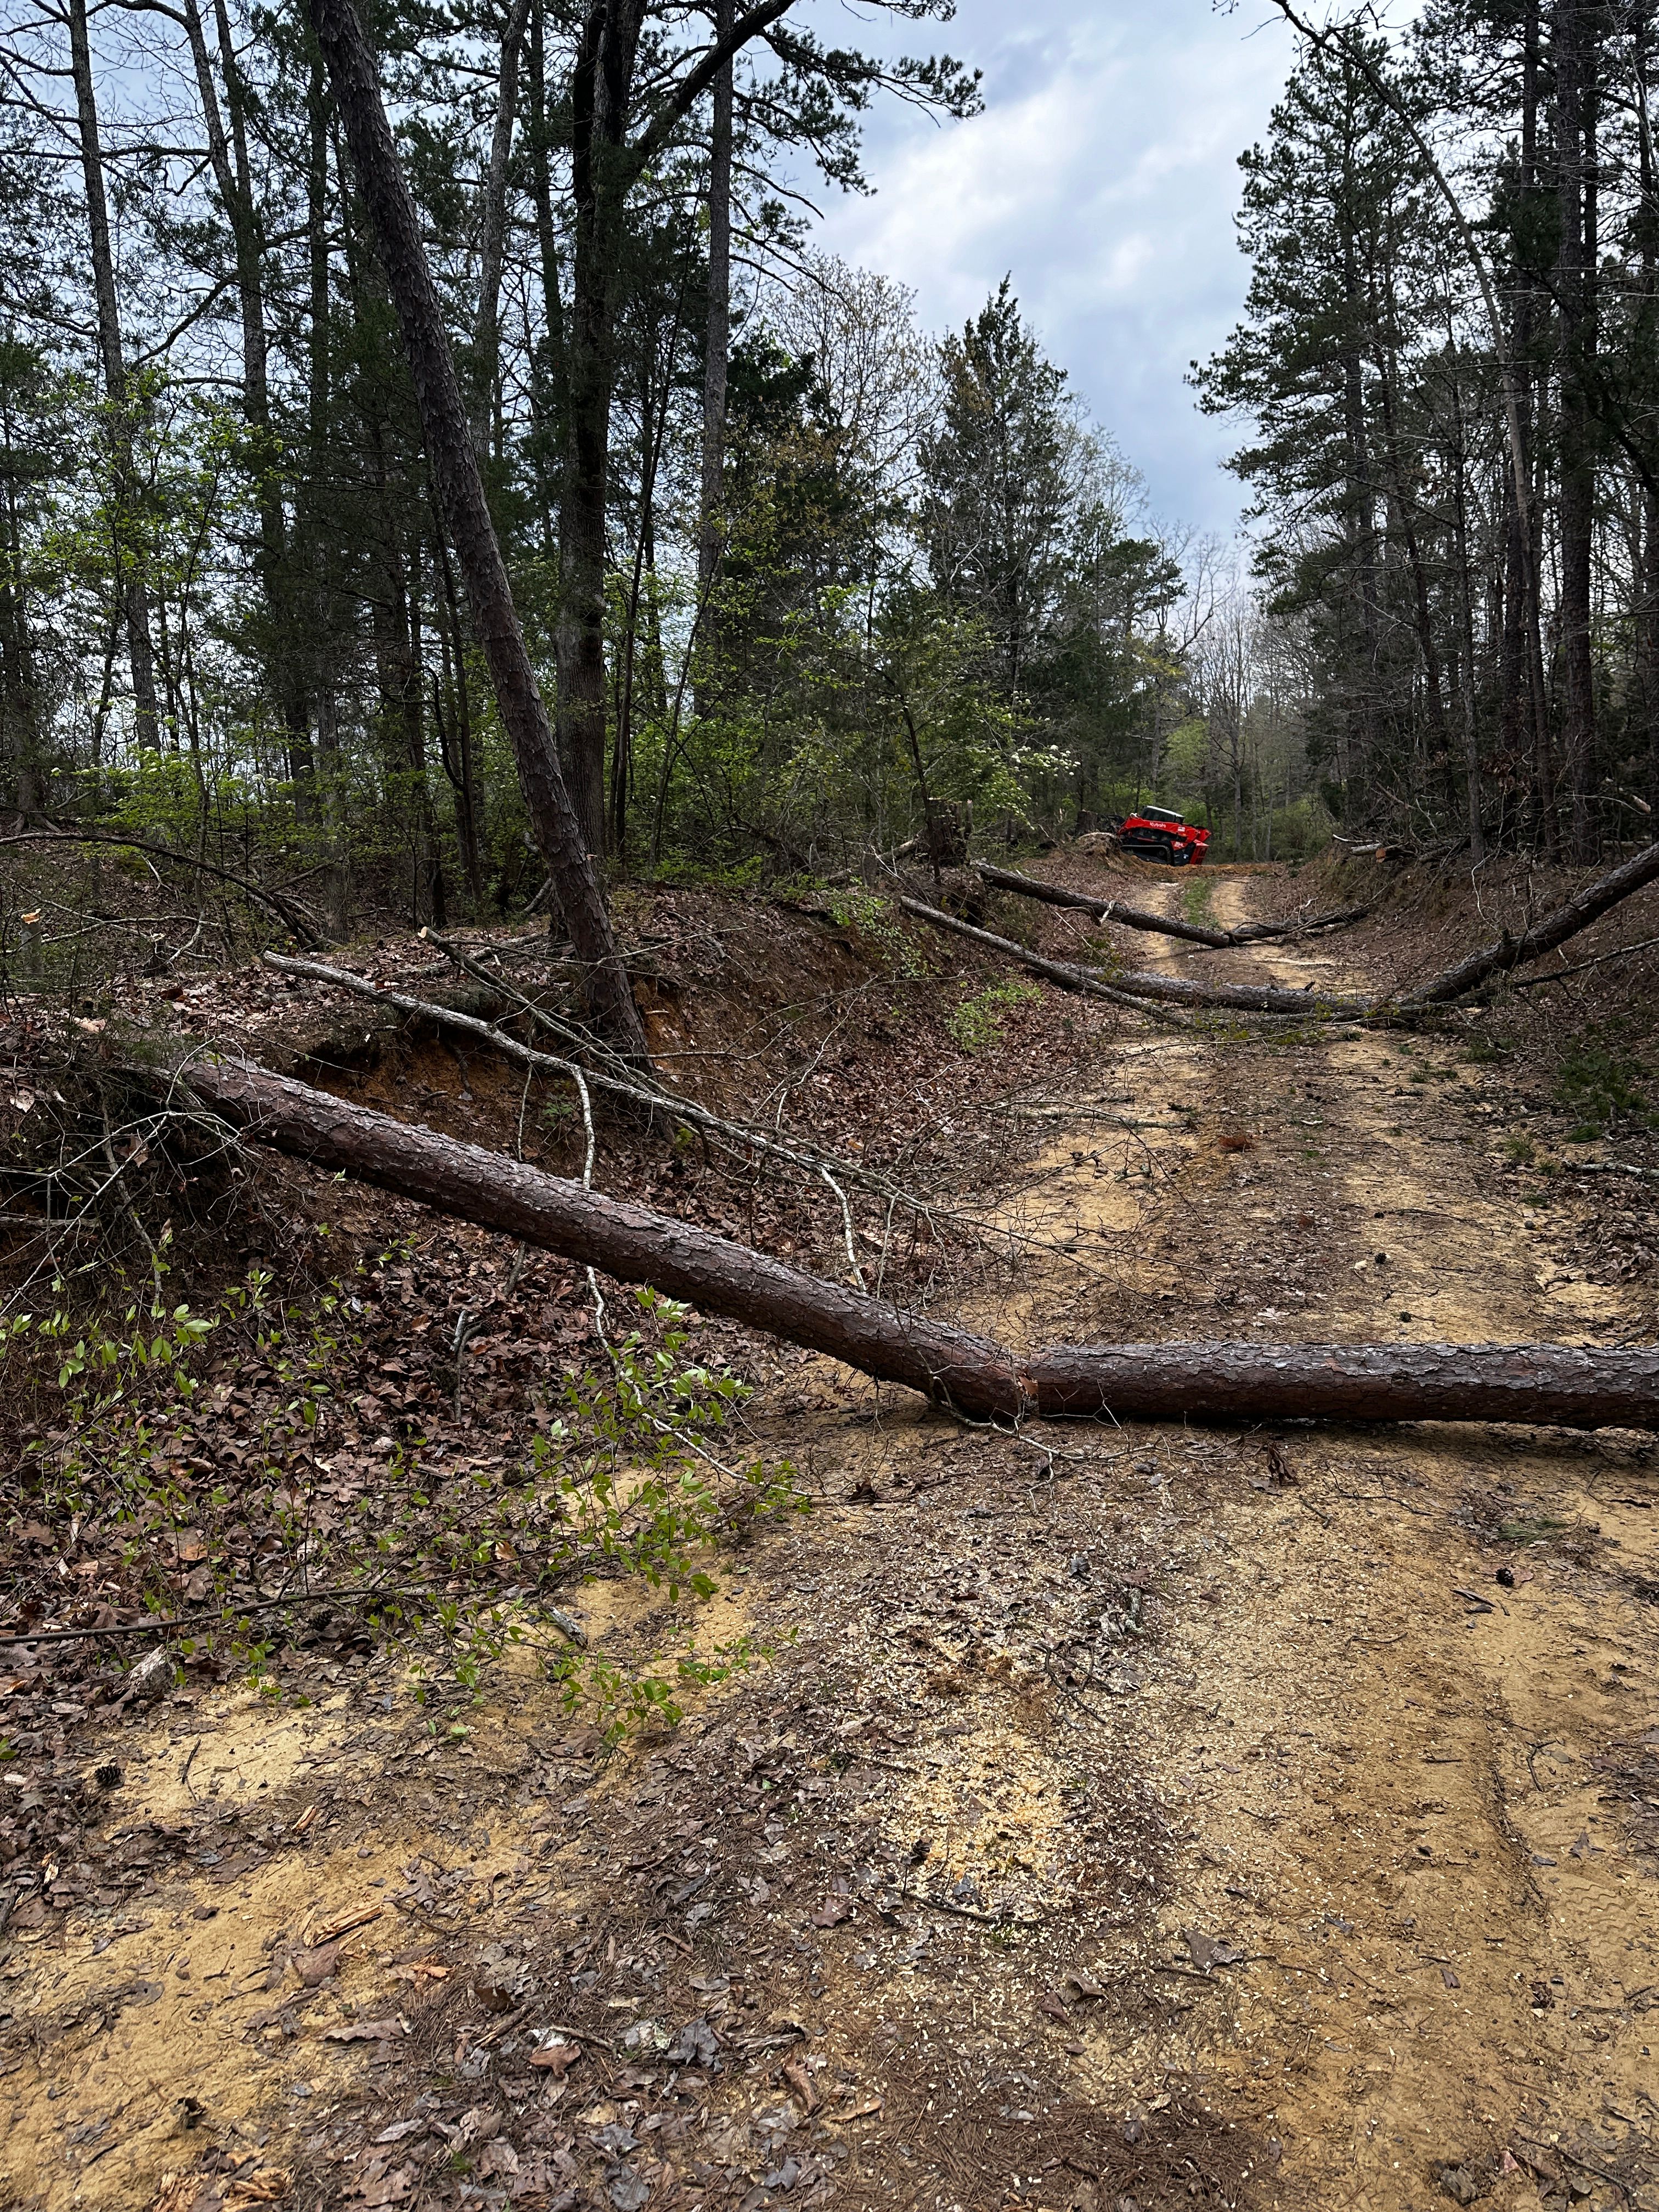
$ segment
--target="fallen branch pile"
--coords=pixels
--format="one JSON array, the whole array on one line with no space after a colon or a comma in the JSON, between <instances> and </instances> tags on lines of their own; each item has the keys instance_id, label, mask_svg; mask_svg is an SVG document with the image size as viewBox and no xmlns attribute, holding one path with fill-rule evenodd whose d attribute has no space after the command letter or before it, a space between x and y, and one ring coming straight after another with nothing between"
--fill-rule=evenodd
<instances>
[{"instance_id":1,"label":"fallen branch pile","mask_svg":"<svg viewBox=\"0 0 1659 2212\"><path fill-rule=\"evenodd\" d=\"M736 1243L489 1152L337 1098L246 1063L198 1060L180 1066L177 1078L203 1105L258 1142L592 1266L624 1282L644 1283L981 1419L1085 1416L1234 1420L1287 1419L1506 1420L1584 1427L1659 1425L1659 1350L1427 1346L1265 1346L1213 1343L1055 1347L1024 1360L991 1340L812 1276ZM155 1069L135 1065L131 1077L154 1085Z\"/></svg>"}]
</instances>

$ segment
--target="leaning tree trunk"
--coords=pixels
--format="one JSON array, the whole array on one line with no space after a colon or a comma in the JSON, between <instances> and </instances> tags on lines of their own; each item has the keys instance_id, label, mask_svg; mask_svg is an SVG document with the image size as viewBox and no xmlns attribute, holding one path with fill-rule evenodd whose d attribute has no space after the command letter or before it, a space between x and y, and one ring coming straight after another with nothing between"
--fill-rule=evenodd
<instances>
[{"instance_id":1,"label":"leaning tree trunk","mask_svg":"<svg viewBox=\"0 0 1659 2212\"><path fill-rule=\"evenodd\" d=\"M351 0L307 0L311 19L325 57L386 277L403 329L431 464L471 605L474 630L490 672L501 718L512 744L533 832L545 857L578 957L586 967L589 1003L615 1043L641 1060L647 1056L644 1031L615 942L592 859L565 783L489 513L462 394L410 196L386 118L371 55Z\"/></svg>"},{"instance_id":2,"label":"leaning tree trunk","mask_svg":"<svg viewBox=\"0 0 1659 2212\"><path fill-rule=\"evenodd\" d=\"M264 235L248 151L246 124L247 93L234 55L226 0L215 0L214 13L230 127L227 136L197 0L185 0L182 17L196 72L211 170L232 232L242 335L244 416L254 439L259 532L256 568L266 613L266 659L273 695L280 703L296 814L307 820L314 811L315 772L303 691L295 665L296 619L290 606L287 532L281 488L270 451L269 341L263 279Z\"/></svg>"},{"instance_id":3,"label":"leaning tree trunk","mask_svg":"<svg viewBox=\"0 0 1659 2212\"><path fill-rule=\"evenodd\" d=\"M704 374L699 553L699 599L708 602L721 551L724 459L730 328L731 202L733 123L733 64L728 58L715 79L713 94L708 208L709 219ZM732 22L732 0L714 0L713 27L716 40L729 38Z\"/></svg>"},{"instance_id":4,"label":"leaning tree trunk","mask_svg":"<svg viewBox=\"0 0 1659 2212\"><path fill-rule=\"evenodd\" d=\"M519 61L529 15L530 0L514 0L502 33L496 113L489 157L481 187L478 300L473 331L474 437L481 456L489 453L492 447L499 355L499 314L507 228L507 179L517 106Z\"/></svg>"},{"instance_id":5,"label":"leaning tree trunk","mask_svg":"<svg viewBox=\"0 0 1659 2212\"><path fill-rule=\"evenodd\" d=\"M71 72L76 89L80 149L86 198L99 345L108 407L115 511L112 525L117 579L127 635L137 744L147 752L160 750L160 723L147 584L132 521L137 491L126 372L123 355L112 252L84 0L68 0Z\"/></svg>"},{"instance_id":6,"label":"leaning tree trunk","mask_svg":"<svg viewBox=\"0 0 1659 2212\"><path fill-rule=\"evenodd\" d=\"M610 434L614 392L616 288L624 246L624 204L630 174L623 144L643 10L642 0L598 0L586 13L572 83L569 123L574 227L569 310L565 348L568 451L559 515L558 714L560 749L576 813L591 852L603 848L607 675L605 647Z\"/></svg>"},{"instance_id":7,"label":"leaning tree trunk","mask_svg":"<svg viewBox=\"0 0 1659 2212\"><path fill-rule=\"evenodd\" d=\"M1527 1346L1263 1345L1210 1342L1051 1347L1024 1358L987 1339L809 1275L740 1244L489 1152L357 1106L242 1062L198 1060L181 1066L178 1076L201 1103L262 1144L589 1264L624 1282L645 1283L978 1417L1009 1420L1067 1416L1249 1421L1290 1419L1503 1420L1588 1427L1659 1425L1659 1351ZM131 1073L153 1089L156 1068L141 1064Z\"/></svg>"}]
</instances>

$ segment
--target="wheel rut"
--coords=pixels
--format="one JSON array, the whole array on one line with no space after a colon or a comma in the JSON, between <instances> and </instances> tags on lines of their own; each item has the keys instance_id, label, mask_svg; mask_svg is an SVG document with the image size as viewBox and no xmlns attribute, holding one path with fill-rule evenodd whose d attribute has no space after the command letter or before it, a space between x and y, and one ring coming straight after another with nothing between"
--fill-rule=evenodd
<instances>
[{"instance_id":1,"label":"wheel rut","mask_svg":"<svg viewBox=\"0 0 1659 2212\"><path fill-rule=\"evenodd\" d=\"M1163 1539L1182 1577L1172 1675L1147 1683L1132 1725L1182 1836L1179 1875L1161 1917L1170 1956L1206 1936L1243 1955L1192 1984L1159 2035L1098 2049L1103 2094L1143 2094L1150 2069L1206 2085L1284 2146L1266 2202L1403 2208L1429 2202L1439 2167L1462 2170L1502 2203L1606 2170L1605 2202L1651 2182L1654 1984L1659 1979L1659 1869L1638 1808L1597 1788L1659 1741L1655 1613L1638 1593L1654 1566L1654 1478L1640 1441L1419 1426L1384 1432L1285 1431L1237 1439L1256 1463L1246 1483L1176 1511ZM1455 1044L1325 1024L1299 1036L1124 1045L1119 1097L1180 1117L1128 1229L1137 1250L1112 1335L1252 1334L1304 1340L1614 1340L1636 1322L1620 1292L1554 1267L1538 1223L1507 1194ZM1364 988L1337 939L1210 952L1159 939L1153 959L1172 973ZM1205 878L1218 922L1251 919L1255 878L1218 869ZM1079 1216L1097 1172L1081 1121L1069 1132ZM1169 1429L1146 1441L1161 1464L1204 1447ZM1180 878L1159 886L1169 912L1190 890Z\"/></svg>"}]
</instances>

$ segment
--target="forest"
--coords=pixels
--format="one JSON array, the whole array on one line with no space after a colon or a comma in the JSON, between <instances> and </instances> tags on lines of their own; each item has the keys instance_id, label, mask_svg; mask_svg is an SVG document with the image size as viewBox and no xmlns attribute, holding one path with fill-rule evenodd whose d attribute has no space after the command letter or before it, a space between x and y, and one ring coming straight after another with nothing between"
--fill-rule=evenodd
<instances>
[{"instance_id":1,"label":"forest","mask_svg":"<svg viewBox=\"0 0 1659 2212\"><path fill-rule=\"evenodd\" d=\"M0 2204L21 2212L1014 2212L1649 2211L1659 2203L1651 2020L1659 1999L1659 191L1650 103L1659 15L1587 0L1429 0L1405 23L1267 0L1285 70L1237 161L1225 312L1167 254L1170 325L1206 337L1160 403L1224 453L1221 534L1163 510L1068 307L1131 321L1096 262L937 243L971 312L932 321L902 272L837 254L828 211L894 180L894 118L964 150L955 189L1021 207L1000 126L1110 52L1091 161L1119 181L1113 100L1146 103L1147 9L871 0L3 0L0 70ZM1265 24L1182 0L1160 28L1227 73ZM1156 117L1172 239L1200 122Z\"/></svg>"},{"instance_id":2,"label":"forest","mask_svg":"<svg viewBox=\"0 0 1659 2212\"><path fill-rule=\"evenodd\" d=\"M1591 855L1640 833L1655 801L1659 488L1651 396L1656 216L1645 26L1589 6L1550 13L1437 8L1401 50L1334 28L1307 42L1262 143L1243 155L1239 238L1252 274L1238 328L1192 375L1199 404L1237 423L1255 533L1245 554L1152 515L1133 465L1080 405L1005 279L962 330L923 331L904 287L813 246L811 193L858 187L860 117L884 98L970 115L974 76L943 55L897 64L822 46L787 13L628 9L598 24L531 6L386 15L374 48L513 591L590 850L615 877L723 868L746 880L832 873L914 836L929 800L964 803L1004 842L1090 825L1148 797L1192 808L1235 856L1295 855L1339 835ZM300 885L338 934L375 911L422 921L519 911L545 883L423 431L398 320L313 28L297 14L252 17L182 6L21 9L7 32L0 294L0 775L19 821L124 830ZM8 961L38 957L26 927L6 916Z\"/></svg>"}]
</instances>

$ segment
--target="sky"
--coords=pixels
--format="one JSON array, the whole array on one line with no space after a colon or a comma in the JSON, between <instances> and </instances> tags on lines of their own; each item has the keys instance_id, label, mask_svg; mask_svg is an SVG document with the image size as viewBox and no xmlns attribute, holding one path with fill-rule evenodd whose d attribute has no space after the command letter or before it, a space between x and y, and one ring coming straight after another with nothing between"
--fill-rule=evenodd
<instances>
[{"instance_id":1,"label":"sky","mask_svg":"<svg viewBox=\"0 0 1659 2212\"><path fill-rule=\"evenodd\" d=\"M882 52L945 51L982 70L985 113L966 123L939 123L888 98L866 116L865 167L873 195L823 200L823 246L913 287L922 320L933 329L964 323L1006 275L1049 356L1147 480L1153 511L1164 523L1231 536L1238 526L1243 489L1221 465L1240 428L1200 416L1185 378L1188 363L1223 344L1242 305L1248 270L1233 234L1240 152L1261 137L1291 61L1291 37L1266 0L1246 0L1231 15L1192 0L961 0L953 23L885 27L874 10L841 0L819 0L811 15L824 40Z\"/></svg>"}]
</instances>

